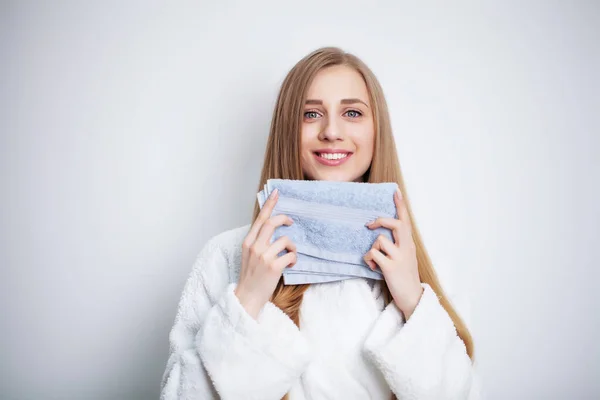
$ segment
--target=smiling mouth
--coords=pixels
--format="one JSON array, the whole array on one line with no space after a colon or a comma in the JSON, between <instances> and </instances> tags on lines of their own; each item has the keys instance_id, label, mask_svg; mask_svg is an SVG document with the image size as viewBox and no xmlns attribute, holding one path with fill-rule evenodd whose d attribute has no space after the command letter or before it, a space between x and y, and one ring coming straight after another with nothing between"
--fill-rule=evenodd
<instances>
[{"instance_id":1,"label":"smiling mouth","mask_svg":"<svg viewBox=\"0 0 600 400\"><path fill-rule=\"evenodd\" d=\"M323 165L330 166L335 166L340 165L346 161L354 154L349 152L345 153L324 153L314 152L315 158L316 156L317 161Z\"/></svg>"},{"instance_id":2,"label":"smiling mouth","mask_svg":"<svg viewBox=\"0 0 600 400\"><path fill-rule=\"evenodd\" d=\"M347 157L352 153L320 153L316 152L315 154L322 158L329 160L335 160L342 159Z\"/></svg>"}]
</instances>

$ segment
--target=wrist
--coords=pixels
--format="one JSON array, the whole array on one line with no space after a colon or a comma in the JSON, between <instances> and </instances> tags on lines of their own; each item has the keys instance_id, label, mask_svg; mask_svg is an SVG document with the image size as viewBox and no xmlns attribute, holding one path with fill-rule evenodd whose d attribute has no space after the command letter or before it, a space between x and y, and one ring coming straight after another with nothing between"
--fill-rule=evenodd
<instances>
[{"instance_id":1,"label":"wrist","mask_svg":"<svg viewBox=\"0 0 600 400\"><path fill-rule=\"evenodd\" d=\"M408 320L414 312L422 296L424 289L421 285L417 288L413 295L408 296L407 301L397 306L401 310L405 317L405 320Z\"/></svg>"},{"instance_id":2,"label":"wrist","mask_svg":"<svg viewBox=\"0 0 600 400\"><path fill-rule=\"evenodd\" d=\"M246 311L253 319L257 319L261 309L262 309L262 305L254 300L252 296L247 295L242 291L238 291L237 286L234 292L235 296L237 297L239 302Z\"/></svg>"}]
</instances>

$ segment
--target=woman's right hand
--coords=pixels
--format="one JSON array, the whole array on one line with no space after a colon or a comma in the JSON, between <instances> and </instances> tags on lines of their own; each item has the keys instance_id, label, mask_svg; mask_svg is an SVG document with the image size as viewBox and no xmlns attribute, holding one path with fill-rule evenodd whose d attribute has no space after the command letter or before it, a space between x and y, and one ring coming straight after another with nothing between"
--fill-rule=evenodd
<instances>
[{"instance_id":1,"label":"woman's right hand","mask_svg":"<svg viewBox=\"0 0 600 400\"><path fill-rule=\"evenodd\" d=\"M293 224L293 220L289 217L282 214L270 217L278 198L278 192L276 188L272 193L263 206L242 245L242 262L239 280L235 292L241 304L252 317L256 319L261 309L270 299L284 270L288 266L293 266L297 260L296 247L287 236L282 236L271 244L270 242L275 229L279 226ZM285 249L289 251L279 258L278 254Z\"/></svg>"}]
</instances>

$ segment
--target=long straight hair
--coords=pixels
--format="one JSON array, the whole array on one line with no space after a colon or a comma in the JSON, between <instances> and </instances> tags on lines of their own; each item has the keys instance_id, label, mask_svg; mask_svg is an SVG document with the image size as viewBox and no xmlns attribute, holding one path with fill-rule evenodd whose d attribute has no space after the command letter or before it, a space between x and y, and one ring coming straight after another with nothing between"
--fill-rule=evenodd
<instances>
[{"instance_id":1,"label":"long straight hair","mask_svg":"<svg viewBox=\"0 0 600 400\"><path fill-rule=\"evenodd\" d=\"M413 215L408 193L403 180L392 130L386 101L381 86L373 73L359 58L336 47L323 47L312 52L303 58L289 71L282 84L275 107L271 123L258 190L262 190L268 179L285 179L304 180L300 157L301 127L304 104L309 86L318 72L327 67L342 65L351 67L360 73L366 84L374 116L375 143L372 162L364 177L364 181L373 183L396 182L402 193L413 227L412 234L415 244L419 275L422 282L429 284L454 323L457 333L464 343L469 357L474 361L473 340L466 326L445 295L424 245ZM298 327L300 323L300 310L304 293L310 285L284 285L282 276L270 300L292 319ZM386 306L393 300L386 283L382 280L382 291ZM256 200L252 220L254 224L261 208ZM287 393L282 400L289 398Z\"/></svg>"}]
</instances>

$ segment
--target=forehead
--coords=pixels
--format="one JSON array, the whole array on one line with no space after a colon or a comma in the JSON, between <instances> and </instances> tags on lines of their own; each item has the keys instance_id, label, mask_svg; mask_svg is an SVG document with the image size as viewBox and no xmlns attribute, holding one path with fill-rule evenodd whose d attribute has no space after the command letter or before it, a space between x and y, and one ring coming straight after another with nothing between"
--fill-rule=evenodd
<instances>
[{"instance_id":1,"label":"forehead","mask_svg":"<svg viewBox=\"0 0 600 400\"><path fill-rule=\"evenodd\" d=\"M319 71L311 83L307 92L307 99L318 99L326 101L337 101L344 98L358 98L368 103L369 98L367 88L363 78L358 71L351 67L340 65L326 68Z\"/></svg>"}]
</instances>

